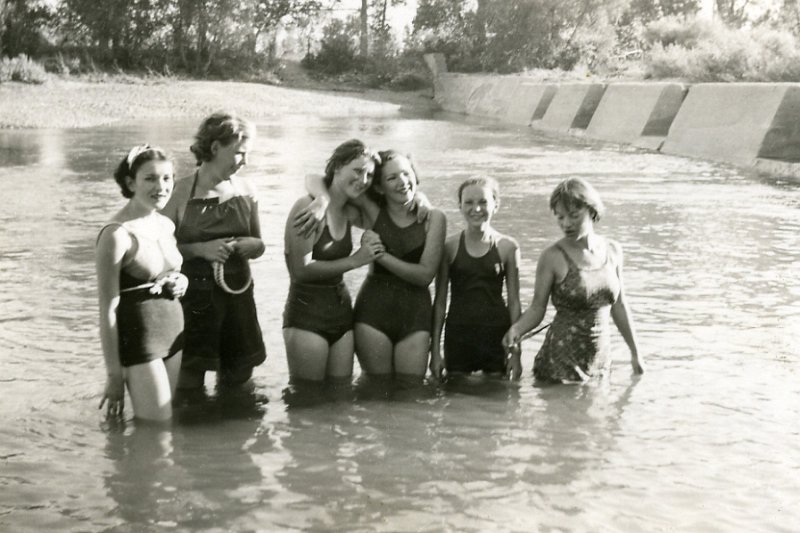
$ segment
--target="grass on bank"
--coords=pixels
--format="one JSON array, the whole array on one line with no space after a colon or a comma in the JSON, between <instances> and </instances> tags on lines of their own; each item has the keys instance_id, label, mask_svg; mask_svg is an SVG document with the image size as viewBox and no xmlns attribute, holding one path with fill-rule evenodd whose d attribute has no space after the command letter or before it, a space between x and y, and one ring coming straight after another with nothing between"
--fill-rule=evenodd
<instances>
[{"instance_id":1,"label":"grass on bank","mask_svg":"<svg viewBox=\"0 0 800 533\"><path fill-rule=\"evenodd\" d=\"M26 83L39 84L43 83L47 80L48 75L43 65L23 54L13 58L0 57L0 83L5 82L14 81Z\"/></svg>"}]
</instances>

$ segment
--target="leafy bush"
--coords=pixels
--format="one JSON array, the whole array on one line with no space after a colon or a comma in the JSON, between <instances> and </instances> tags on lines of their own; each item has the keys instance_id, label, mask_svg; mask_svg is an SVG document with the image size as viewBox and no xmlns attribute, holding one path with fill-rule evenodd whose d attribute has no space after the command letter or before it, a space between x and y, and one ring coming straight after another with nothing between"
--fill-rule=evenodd
<instances>
[{"instance_id":1,"label":"leafy bush","mask_svg":"<svg viewBox=\"0 0 800 533\"><path fill-rule=\"evenodd\" d=\"M39 84L44 83L47 79L47 74L43 66L24 55L25 54L21 54L14 58L2 58L0 61L0 83L10 81L17 81L27 83Z\"/></svg>"},{"instance_id":2,"label":"leafy bush","mask_svg":"<svg viewBox=\"0 0 800 533\"><path fill-rule=\"evenodd\" d=\"M330 22L323 30L323 37L320 44L320 50L316 53L308 53L302 61L304 67L329 75L334 75L358 68L360 66L357 56L357 45L353 37L358 34L354 27L354 21L345 22L337 19Z\"/></svg>"},{"instance_id":3,"label":"leafy bush","mask_svg":"<svg viewBox=\"0 0 800 533\"><path fill-rule=\"evenodd\" d=\"M698 42L714 32L714 25L707 21L695 18L687 18L675 16L668 16L650 23L645 26L643 33L643 39L646 46L654 46L659 44L663 47L676 46L691 48L696 46Z\"/></svg>"},{"instance_id":4,"label":"leafy bush","mask_svg":"<svg viewBox=\"0 0 800 533\"><path fill-rule=\"evenodd\" d=\"M717 24L683 21L684 31L678 31L677 19L657 21L647 27L646 34L651 47L645 57L646 77L657 78L681 78L691 82L776 81L800 81L800 44L791 33L767 28L739 29L730 29L721 24Z\"/></svg>"}]
</instances>

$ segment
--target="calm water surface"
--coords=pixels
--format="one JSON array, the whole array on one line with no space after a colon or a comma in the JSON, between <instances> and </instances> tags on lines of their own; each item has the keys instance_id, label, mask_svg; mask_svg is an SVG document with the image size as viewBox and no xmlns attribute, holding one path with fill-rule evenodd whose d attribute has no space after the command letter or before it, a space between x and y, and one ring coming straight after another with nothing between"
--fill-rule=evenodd
<instances>
[{"instance_id":1,"label":"calm water surface","mask_svg":"<svg viewBox=\"0 0 800 533\"><path fill-rule=\"evenodd\" d=\"M321 120L310 110L259 125L259 139L246 172L258 187L267 253L253 265L257 302L270 358L256 373L252 389L222 395L208 379L207 396L200 406L181 410L171 431L131 423L108 425L97 407L105 378L98 338L93 249L97 229L123 204L110 171L133 142L159 143L177 155L180 174L192 171L188 149L196 122L131 125L89 130L0 132L0 179L5 192L0 215L0 531L44 531L466 531L797 531L800 526L800 359L796 325L800 311L800 187L707 163L575 141L554 140L532 132L452 117L388 113L384 118L352 116ZM536 387L529 371L541 337L524 343L525 377L514 383L480 377L444 384L384 389L364 382L336 390L289 390L280 327L288 280L282 257L282 227L307 172L320 172L333 146L352 136L415 153L426 194L447 213L450 233L461 227L454 191L464 177L483 172L501 181L503 203L495 225L519 240L523 253L522 298L531 300L536 257L545 245L560 236L546 203L553 186L567 175L585 176L599 188L609 210L598 231L621 241L626 251L626 282L649 370L640 380L631 377L625 345L615 331L615 364L610 382L594 386ZM360 270L347 276L354 293L365 273Z\"/></svg>"}]
</instances>

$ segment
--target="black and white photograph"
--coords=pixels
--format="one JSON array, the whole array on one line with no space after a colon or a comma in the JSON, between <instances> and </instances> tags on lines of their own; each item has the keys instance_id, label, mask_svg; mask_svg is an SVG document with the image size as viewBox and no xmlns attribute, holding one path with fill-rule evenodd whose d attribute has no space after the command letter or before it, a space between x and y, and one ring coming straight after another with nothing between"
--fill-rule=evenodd
<instances>
[{"instance_id":1,"label":"black and white photograph","mask_svg":"<svg viewBox=\"0 0 800 533\"><path fill-rule=\"evenodd\" d=\"M7 185L0 213L0 529L9 533L321 533L796 533L800 526L800 1L779 0L0 0L0 183Z\"/></svg>"}]
</instances>

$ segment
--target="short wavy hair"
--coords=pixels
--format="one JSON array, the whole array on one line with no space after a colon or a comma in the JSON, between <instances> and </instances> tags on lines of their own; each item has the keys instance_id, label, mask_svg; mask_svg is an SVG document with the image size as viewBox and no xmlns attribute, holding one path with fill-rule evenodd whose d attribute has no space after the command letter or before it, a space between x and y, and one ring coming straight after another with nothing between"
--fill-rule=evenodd
<instances>
[{"instance_id":1,"label":"short wavy hair","mask_svg":"<svg viewBox=\"0 0 800 533\"><path fill-rule=\"evenodd\" d=\"M599 221L605 213L605 207L596 189L587 181L581 178L573 177L565 180L558 184L551 195L549 205L551 209L554 213L557 205L561 204L568 210L576 209L584 207L588 208L590 212L592 220L595 222Z\"/></svg>"},{"instance_id":2,"label":"short wavy hair","mask_svg":"<svg viewBox=\"0 0 800 533\"><path fill-rule=\"evenodd\" d=\"M220 142L223 146L227 146L234 142L255 137L255 128L252 123L229 112L220 111L212 114L204 119L194 137L194 142L189 149L195 156L197 165L210 161L214 158L211 148L215 141Z\"/></svg>"},{"instance_id":3,"label":"short wavy hair","mask_svg":"<svg viewBox=\"0 0 800 533\"><path fill-rule=\"evenodd\" d=\"M332 184L334 173L339 169L345 166L355 159L364 156L369 158L374 162L376 170L382 161L377 152L368 147L365 143L357 139L350 139L336 147L330 157L327 161L323 180L327 188Z\"/></svg>"}]
</instances>

